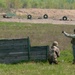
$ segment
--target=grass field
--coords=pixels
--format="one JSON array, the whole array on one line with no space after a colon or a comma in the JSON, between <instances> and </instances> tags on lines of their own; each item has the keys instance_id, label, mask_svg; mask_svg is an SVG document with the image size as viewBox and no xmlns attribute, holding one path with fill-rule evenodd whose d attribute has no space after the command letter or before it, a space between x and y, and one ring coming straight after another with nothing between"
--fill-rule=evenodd
<instances>
[{"instance_id":1,"label":"grass field","mask_svg":"<svg viewBox=\"0 0 75 75\"><path fill-rule=\"evenodd\" d=\"M0 22L0 37L1 39L6 38L21 38L28 37L29 35L30 41L32 46L36 46L41 45L41 46L46 45L51 45L54 40L58 41L59 43L60 48L64 50L66 49L68 50L72 49L71 48L70 40L72 39L67 38L62 34L62 30L64 30L69 33L73 33L73 30L75 27L74 25L60 25L46 24L35 24L23 23L19 23L5 22Z\"/></svg>"},{"instance_id":2,"label":"grass field","mask_svg":"<svg viewBox=\"0 0 75 75\"><path fill-rule=\"evenodd\" d=\"M28 37L30 37L30 41L32 46L36 46L40 45L38 46L45 45L51 45L52 43L52 41L57 40L59 43L59 45L61 49L61 54L59 58L58 57L59 64L57 65L49 65L49 63L47 62L23 62L15 64L0 64L0 75L75 75L75 65L72 64L73 56L72 57L72 52L71 48L70 39L65 37L61 32L63 31L61 30L64 30L70 33L73 33L73 30L75 27L74 25L60 25L44 24L34 24L24 23L20 23L4 22L0 22L0 37L1 39L8 38L22 38L30 36Z\"/></svg>"},{"instance_id":3,"label":"grass field","mask_svg":"<svg viewBox=\"0 0 75 75\"><path fill-rule=\"evenodd\" d=\"M61 55L58 60L59 62L59 64L57 65L52 64L51 66L48 62L23 62L15 64L0 64L0 75L75 75L75 65L73 64L72 63L72 58L73 60L72 54L70 50L69 51L65 50L67 51L61 51Z\"/></svg>"}]
</instances>

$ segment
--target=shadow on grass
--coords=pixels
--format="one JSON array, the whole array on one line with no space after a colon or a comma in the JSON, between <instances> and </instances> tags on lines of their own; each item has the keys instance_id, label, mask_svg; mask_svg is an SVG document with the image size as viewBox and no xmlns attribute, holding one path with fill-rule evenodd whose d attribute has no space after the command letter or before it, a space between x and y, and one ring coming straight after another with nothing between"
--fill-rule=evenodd
<instances>
[{"instance_id":1,"label":"shadow on grass","mask_svg":"<svg viewBox=\"0 0 75 75\"><path fill-rule=\"evenodd\" d=\"M20 63L18 64L27 63L46 63L48 61L42 60L38 61L40 60L34 60L36 61L30 60L32 61L23 61L11 63L9 64L16 64Z\"/></svg>"},{"instance_id":2,"label":"shadow on grass","mask_svg":"<svg viewBox=\"0 0 75 75\"><path fill-rule=\"evenodd\" d=\"M28 61L23 60L23 61L14 62L10 63L12 62L8 63L0 63L1 64L6 64L7 65L12 64L10 65L18 64L29 63L47 63L47 61L43 60L38 61L40 60L36 60L32 61L34 60Z\"/></svg>"}]
</instances>

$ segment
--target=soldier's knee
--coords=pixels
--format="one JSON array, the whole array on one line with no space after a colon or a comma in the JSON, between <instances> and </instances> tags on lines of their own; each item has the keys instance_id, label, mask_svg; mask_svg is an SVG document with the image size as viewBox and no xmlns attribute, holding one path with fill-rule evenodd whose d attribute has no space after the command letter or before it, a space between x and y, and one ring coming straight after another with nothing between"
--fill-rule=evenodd
<instances>
[{"instance_id":1,"label":"soldier's knee","mask_svg":"<svg viewBox=\"0 0 75 75\"><path fill-rule=\"evenodd\" d=\"M54 61L55 64L58 64L58 61Z\"/></svg>"},{"instance_id":2,"label":"soldier's knee","mask_svg":"<svg viewBox=\"0 0 75 75\"><path fill-rule=\"evenodd\" d=\"M54 61L55 64L58 64L58 62L56 58Z\"/></svg>"}]
</instances>

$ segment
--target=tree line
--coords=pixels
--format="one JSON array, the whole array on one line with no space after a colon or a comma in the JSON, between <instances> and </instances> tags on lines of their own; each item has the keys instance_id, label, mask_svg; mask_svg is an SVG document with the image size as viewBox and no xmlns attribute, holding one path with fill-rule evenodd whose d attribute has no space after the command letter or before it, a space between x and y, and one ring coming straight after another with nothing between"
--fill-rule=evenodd
<instances>
[{"instance_id":1,"label":"tree line","mask_svg":"<svg viewBox=\"0 0 75 75\"><path fill-rule=\"evenodd\" d=\"M48 8L61 9L74 9L75 7L75 0L0 0L0 8L10 9L11 8L17 9L20 8Z\"/></svg>"}]
</instances>

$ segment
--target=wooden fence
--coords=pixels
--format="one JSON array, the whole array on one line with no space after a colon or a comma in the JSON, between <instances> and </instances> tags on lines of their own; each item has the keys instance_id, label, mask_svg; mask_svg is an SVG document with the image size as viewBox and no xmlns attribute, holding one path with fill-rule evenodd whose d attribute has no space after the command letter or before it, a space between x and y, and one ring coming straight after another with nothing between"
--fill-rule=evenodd
<instances>
[{"instance_id":1,"label":"wooden fence","mask_svg":"<svg viewBox=\"0 0 75 75\"><path fill-rule=\"evenodd\" d=\"M10 63L17 62L23 60L28 60L29 56L28 58L28 53L30 49L29 38L24 38L20 39L6 39L0 40L0 62L3 63Z\"/></svg>"},{"instance_id":2,"label":"wooden fence","mask_svg":"<svg viewBox=\"0 0 75 75\"><path fill-rule=\"evenodd\" d=\"M19 62L23 60L25 61L36 60L47 60L48 46L39 46L31 47L30 45L29 36L28 38L16 39L6 39L0 40L0 63L10 63Z\"/></svg>"},{"instance_id":3,"label":"wooden fence","mask_svg":"<svg viewBox=\"0 0 75 75\"><path fill-rule=\"evenodd\" d=\"M30 52L30 60L47 60L48 52L48 48L50 47L46 46L33 46L35 47L31 47Z\"/></svg>"}]
</instances>

